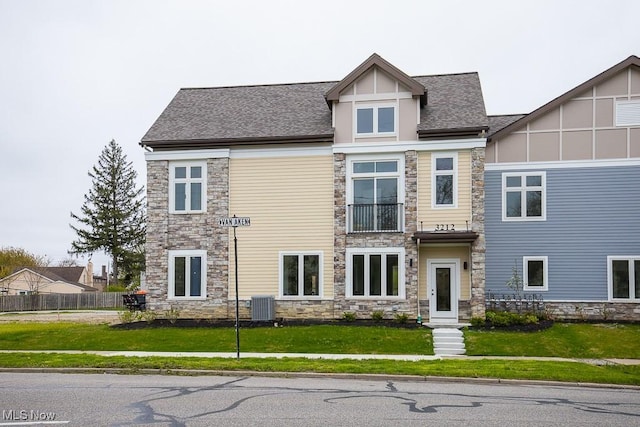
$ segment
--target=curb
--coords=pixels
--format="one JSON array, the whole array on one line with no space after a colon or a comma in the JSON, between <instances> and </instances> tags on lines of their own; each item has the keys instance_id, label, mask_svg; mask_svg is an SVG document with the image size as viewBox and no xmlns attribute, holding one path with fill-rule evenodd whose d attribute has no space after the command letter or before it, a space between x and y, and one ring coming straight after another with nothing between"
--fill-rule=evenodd
<instances>
[{"instance_id":1,"label":"curb","mask_svg":"<svg viewBox=\"0 0 640 427\"><path fill-rule=\"evenodd\" d=\"M235 371L211 370L165 369L145 368L141 369L119 368L0 368L0 373L10 373L43 374L47 373L64 374L100 374L123 375L163 375L186 376L262 377L281 378L302 378L356 380L373 381L417 382L434 383L463 383L483 385L494 385L549 386L574 387L597 389L612 389L640 391L640 386L626 385L572 382L491 378L431 376L384 374L327 373L305 372L253 371L241 370Z\"/></svg>"}]
</instances>

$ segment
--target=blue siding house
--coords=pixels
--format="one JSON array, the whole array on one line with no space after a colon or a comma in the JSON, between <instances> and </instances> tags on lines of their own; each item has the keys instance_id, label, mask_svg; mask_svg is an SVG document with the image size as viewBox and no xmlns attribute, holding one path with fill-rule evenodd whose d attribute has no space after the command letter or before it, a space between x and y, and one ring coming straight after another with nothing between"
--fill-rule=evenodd
<instances>
[{"instance_id":1,"label":"blue siding house","mask_svg":"<svg viewBox=\"0 0 640 427\"><path fill-rule=\"evenodd\" d=\"M490 133L486 151L485 180L486 292L489 296L513 293L506 285L515 267L523 280L523 293L543 298L549 313L559 318L640 320L640 58L632 56L529 114L510 116L490 116Z\"/></svg>"}]
</instances>

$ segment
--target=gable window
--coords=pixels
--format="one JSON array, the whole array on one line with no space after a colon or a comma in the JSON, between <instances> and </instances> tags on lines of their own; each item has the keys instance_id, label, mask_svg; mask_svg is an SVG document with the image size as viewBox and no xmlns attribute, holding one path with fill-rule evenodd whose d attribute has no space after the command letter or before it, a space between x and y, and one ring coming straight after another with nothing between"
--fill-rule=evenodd
<instances>
[{"instance_id":1,"label":"gable window","mask_svg":"<svg viewBox=\"0 0 640 427\"><path fill-rule=\"evenodd\" d=\"M170 183L169 200L171 213L200 213L206 211L206 162L202 161L196 162L180 162L170 163Z\"/></svg>"},{"instance_id":2,"label":"gable window","mask_svg":"<svg viewBox=\"0 0 640 427\"><path fill-rule=\"evenodd\" d=\"M433 185L432 196L432 207L447 207L449 208L457 206L457 156L454 152L447 154L434 154L432 157L432 181Z\"/></svg>"},{"instance_id":3,"label":"gable window","mask_svg":"<svg viewBox=\"0 0 640 427\"><path fill-rule=\"evenodd\" d=\"M384 135L393 135L396 129L395 122L395 106L383 105L378 106L369 106L356 108L356 134L359 136Z\"/></svg>"},{"instance_id":4,"label":"gable window","mask_svg":"<svg viewBox=\"0 0 640 427\"><path fill-rule=\"evenodd\" d=\"M303 252L299 253L280 253L280 275L281 295L285 297L302 297L321 296L322 288L321 272L322 258L321 253L315 252Z\"/></svg>"},{"instance_id":5,"label":"gable window","mask_svg":"<svg viewBox=\"0 0 640 427\"><path fill-rule=\"evenodd\" d=\"M528 172L526 173L504 173L502 176L502 211L503 221L538 221L546 219L546 172Z\"/></svg>"},{"instance_id":6,"label":"gable window","mask_svg":"<svg viewBox=\"0 0 640 427\"><path fill-rule=\"evenodd\" d=\"M403 162L399 159L388 158L374 159L370 158L365 160L355 160L350 163L348 196L349 200L348 213L348 232L373 232L377 231L396 232L402 230L403 210L400 202L401 190L401 179L403 168Z\"/></svg>"},{"instance_id":7,"label":"gable window","mask_svg":"<svg viewBox=\"0 0 640 427\"><path fill-rule=\"evenodd\" d=\"M525 256L523 259L523 290L528 291L548 291L548 256Z\"/></svg>"},{"instance_id":8,"label":"gable window","mask_svg":"<svg viewBox=\"0 0 640 427\"><path fill-rule=\"evenodd\" d=\"M175 251L169 251L169 278L168 299L204 299L206 296L206 251L202 250L177 250Z\"/></svg>"},{"instance_id":9,"label":"gable window","mask_svg":"<svg viewBox=\"0 0 640 427\"><path fill-rule=\"evenodd\" d=\"M347 249L347 297L374 297L389 298L404 297L404 250L400 248L365 248L361 249Z\"/></svg>"},{"instance_id":10,"label":"gable window","mask_svg":"<svg viewBox=\"0 0 640 427\"><path fill-rule=\"evenodd\" d=\"M607 258L608 264L608 283L610 299L629 300L640 300L640 256L632 256L626 257L610 256Z\"/></svg>"}]
</instances>

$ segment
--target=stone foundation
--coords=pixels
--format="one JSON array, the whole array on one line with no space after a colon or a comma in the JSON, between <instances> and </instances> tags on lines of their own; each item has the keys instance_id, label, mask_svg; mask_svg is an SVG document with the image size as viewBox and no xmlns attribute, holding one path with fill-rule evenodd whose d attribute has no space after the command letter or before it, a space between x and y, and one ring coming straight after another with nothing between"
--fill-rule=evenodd
<instances>
[{"instance_id":1,"label":"stone foundation","mask_svg":"<svg viewBox=\"0 0 640 427\"><path fill-rule=\"evenodd\" d=\"M558 320L593 321L615 321L636 322L640 322L640 303L597 302L544 302L545 306L544 313L548 315L551 319Z\"/></svg>"}]
</instances>

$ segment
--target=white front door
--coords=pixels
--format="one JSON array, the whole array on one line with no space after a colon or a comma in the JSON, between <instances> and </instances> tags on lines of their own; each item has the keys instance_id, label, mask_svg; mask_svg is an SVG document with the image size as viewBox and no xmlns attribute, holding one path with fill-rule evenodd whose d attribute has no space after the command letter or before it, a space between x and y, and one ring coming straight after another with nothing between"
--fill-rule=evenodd
<instances>
[{"instance_id":1,"label":"white front door","mask_svg":"<svg viewBox=\"0 0 640 427\"><path fill-rule=\"evenodd\" d=\"M430 322L435 323L457 323L458 319L459 270L459 260L439 260L436 259L428 261L428 284L429 302Z\"/></svg>"}]
</instances>

